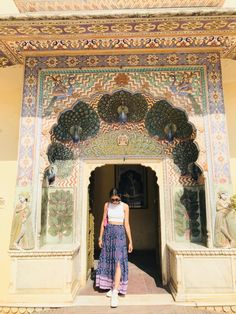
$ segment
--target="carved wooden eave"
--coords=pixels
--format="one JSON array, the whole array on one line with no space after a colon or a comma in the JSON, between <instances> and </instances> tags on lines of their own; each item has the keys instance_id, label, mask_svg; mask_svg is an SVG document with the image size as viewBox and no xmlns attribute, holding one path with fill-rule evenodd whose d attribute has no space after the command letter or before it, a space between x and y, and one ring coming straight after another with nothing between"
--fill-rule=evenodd
<instances>
[{"instance_id":1,"label":"carved wooden eave","mask_svg":"<svg viewBox=\"0 0 236 314\"><path fill-rule=\"evenodd\" d=\"M220 52L223 58L236 58L236 16L234 11L204 14L199 13L189 14L147 14L104 16L78 16L74 15L51 17L53 16L41 17L36 16L24 17L12 17L0 19L0 66L7 66L17 64L23 64L25 56L34 55L50 55L101 54L108 53L112 54L133 53L141 52L146 53L171 52L191 52L208 51L212 50Z\"/></svg>"}]
</instances>

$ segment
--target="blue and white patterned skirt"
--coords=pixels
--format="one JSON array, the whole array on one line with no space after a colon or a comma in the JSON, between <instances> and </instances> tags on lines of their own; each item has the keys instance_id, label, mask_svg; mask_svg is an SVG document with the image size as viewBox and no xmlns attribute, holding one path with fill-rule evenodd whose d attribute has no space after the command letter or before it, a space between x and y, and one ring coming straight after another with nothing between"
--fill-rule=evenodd
<instances>
[{"instance_id":1,"label":"blue and white patterned skirt","mask_svg":"<svg viewBox=\"0 0 236 314\"><path fill-rule=\"evenodd\" d=\"M128 256L125 231L124 225L117 225L107 224L104 231L103 238L103 247L102 247L96 272L96 286L102 289L109 289L113 288L113 284L116 267L117 263L120 262L121 272L121 278L119 290L119 293L126 294L128 282Z\"/></svg>"}]
</instances>

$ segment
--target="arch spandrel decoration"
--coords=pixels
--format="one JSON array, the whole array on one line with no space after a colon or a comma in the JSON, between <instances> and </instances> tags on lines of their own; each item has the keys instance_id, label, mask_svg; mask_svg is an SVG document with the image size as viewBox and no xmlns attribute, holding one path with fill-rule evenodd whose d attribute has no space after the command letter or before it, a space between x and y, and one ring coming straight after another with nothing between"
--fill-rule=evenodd
<instances>
[{"instance_id":1,"label":"arch spandrel decoration","mask_svg":"<svg viewBox=\"0 0 236 314\"><path fill-rule=\"evenodd\" d=\"M93 139L87 143L81 145L81 154L82 158L105 158L109 159L114 157L127 158L131 156L141 160L144 157L154 157L158 159L164 158L165 152L162 146L154 140L148 136L142 133L125 130L119 130L103 134L99 137Z\"/></svg>"},{"instance_id":2,"label":"arch spandrel decoration","mask_svg":"<svg viewBox=\"0 0 236 314\"><path fill-rule=\"evenodd\" d=\"M227 155L227 145L221 141L222 137L217 137L218 132L225 132L224 125L224 109L221 100L222 94L220 75L214 77L210 74L219 71L219 56L215 53L204 53L192 55L187 54L159 54L154 67L150 67L150 57L143 55L130 56L125 54L121 59L116 58L117 65L126 66L126 68L110 68L111 64L106 64L106 68L100 69L101 64L110 56L94 56L95 63L91 61L93 57L75 57L84 69L70 69L63 67L64 57L26 58L26 70L24 104L22 114L22 138L33 138L37 133L37 142L21 142L20 152L21 160L26 163L19 162L18 177L18 187L27 186L39 180L38 172L32 169L39 169L40 174L48 167L49 163L46 152L51 140L50 135L51 126L55 124L60 113L71 108L78 99L90 104L96 112L99 99L108 91L111 94L123 89L133 93L140 93L146 96L149 110L154 101L165 99L171 104L186 111L190 121L196 128L195 140L198 145L199 153L198 164L202 170L208 169L212 180L216 185L222 182L229 183L230 179L228 170L216 157L223 154ZM117 124L112 125L101 123L99 132L96 136L80 143L77 151L87 158L92 155L98 157L106 148L106 143L110 143L123 135L122 142L137 143L143 139L148 139L148 148L143 156L161 158L168 155L173 148L171 142L166 144L156 141L155 137L150 137L145 129L144 123L137 124L132 128L122 128ZM54 188L62 189L73 188L79 181L79 171L72 170L66 178L56 178ZM179 182L180 172L174 163L167 162L164 176L168 184L181 186L183 182ZM122 158L128 145L117 145L116 154ZM40 164L30 153L34 148L40 156ZM128 154L135 155L137 151L134 144ZM41 209L34 207L32 213L32 217L36 218L36 211ZM213 151L207 150L211 139ZM218 129L219 118L222 123L222 130ZM189 185L191 180L186 180L185 184ZM174 126L169 126L169 130L174 130ZM32 198L37 198L36 194L32 194ZM35 124L35 118L40 124ZM37 78L29 81L30 77ZM139 154L140 160L143 155ZM210 193L212 198L213 189ZM36 87L39 82L39 89Z\"/></svg>"},{"instance_id":3,"label":"arch spandrel decoration","mask_svg":"<svg viewBox=\"0 0 236 314\"><path fill-rule=\"evenodd\" d=\"M79 125L86 127L86 123L83 124L87 118L86 109L84 114L76 115L76 111L72 111L81 104L81 108L88 106L79 100L72 107L62 112L57 118L57 122L51 130L52 136L52 141L57 141L64 144L65 157L68 156L67 150L76 152L72 155L82 159L107 159L111 160L117 158L129 162L130 158L136 158L137 162L141 161L145 158L151 158L155 160L167 158L174 158L175 163L180 170L180 174L186 177L187 166L191 160L193 162L198 158L198 152L194 158L194 153L189 156L188 149L188 142L191 144L189 150L194 152L193 148L198 149L193 141L196 136L196 131L195 126L188 122L188 117L183 109L175 108L167 100L161 100L157 101L148 94L148 102L141 93L131 93L123 88L110 94L104 94L95 101L92 101L92 108L97 111L100 118L100 129L94 137L93 133L88 139L81 137L81 143L76 143L70 133L71 126L76 122ZM120 113L121 110L125 110L127 117L126 123L119 121ZM184 185L195 185L198 184L189 175ZM197 240L201 241L202 233L197 230L199 232ZM183 205L182 211L186 217L185 207ZM186 236L186 230L182 230L182 236ZM57 147L56 142L49 147ZM190 157L186 164L185 156ZM61 149L58 153L61 159ZM187 223L185 228L191 228ZM59 127L59 134L55 132ZM61 183L57 181L57 187ZM88 126L90 131L91 122ZM192 229L196 234L196 230ZM177 192L177 197L180 196Z\"/></svg>"},{"instance_id":4,"label":"arch spandrel decoration","mask_svg":"<svg viewBox=\"0 0 236 314\"><path fill-rule=\"evenodd\" d=\"M45 95L43 107L46 123L44 133L48 133L48 123L55 123L59 113L63 110L70 109L73 105L72 99L74 99L74 103L79 100L74 95L79 95L88 99L88 91L91 97L88 101L94 109L99 111L99 102L106 93L105 91L109 90L109 94L115 95L122 90L128 90L132 91L133 95L137 95L137 86L142 78L145 77L146 82L142 85L141 92L145 97L148 103L148 110L153 104L156 94L158 99L163 99L163 95L170 98L170 102L176 101L176 103L182 102L181 105L188 113L191 117L189 118L194 118L194 113L198 112L199 103L202 102L200 88L196 82L200 79L201 75L198 68L194 68L194 75L188 70L184 71L182 70L177 73L173 74L173 68L167 69L138 69L133 70L129 68L125 71L115 70L100 71L78 70L67 70L64 75L60 74L58 70L46 72L50 75L43 75L42 80L42 88L45 88ZM102 139L97 136L93 139L88 139L88 142L82 142L80 146L82 150L81 154L88 158L91 150L93 156L105 155L95 145L93 150L88 143L102 142ZM134 137L133 132L137 130L136 140L140 137L137 135L143 133L148 135L148 140L154 143L148 134L143 124L134 123L129 125L129 128L125 128L125 132L129 132L129 136ZM116 125L105 123L101 119L99 136L107 138L106 132L111 134L120 127ZM160 146L156 140L157 150L153 149L151 144L150 149L144 148L145 152L144 156L151 155L149 156L165 155L166 152L160 154ZM95 93L90 87L87 91L83 89L83 84L78 85L78 81L82 79L81 73L84 75L84 88L89 78L96 90L97 88L99 93ZM126 154L127 149L121 148L118 144L115 148L115 155L121 153L122 155ZM194 84L191 88L194 92L195 96L189 94L190 87L192 80ZM204 128L203 120L201 118L198 124L200 129ZM206 164L206 158L201 153L202 163ZM128 153L131 155L138 153L131 149ZM100 85L101 78L104 82L102 90ZM64 94L58 94L58 91L64 91ZM171 100L171 95L174 91L175 95ZM203 137L202 131L197 135ZM206 104L201 105L203 111ZM139 151L138 156L143 156ZM71 84L72 80L74 84L72 88ZM194 105L190 102L194 99ZM204 142L203 138L198 142ZM107 139L103 139L105 145ZM48 161L45 159L45 167ZM106 145L105 150L110 148ZM194 108L196 102L198 107ZM185 85L182 88L183 81ZM135 74L137 70L139 74ZM166 150L170 149L166 146ZM121 134L117 136L121 137Z\"/></svg>"}]
</instances>

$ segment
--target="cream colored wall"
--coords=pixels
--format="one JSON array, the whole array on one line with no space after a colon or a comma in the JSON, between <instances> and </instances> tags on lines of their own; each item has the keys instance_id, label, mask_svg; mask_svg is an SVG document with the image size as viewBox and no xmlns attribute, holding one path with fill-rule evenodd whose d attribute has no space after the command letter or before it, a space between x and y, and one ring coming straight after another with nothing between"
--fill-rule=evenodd
<instances>
[{"instance_id":1,"label":"cream colored wall","mask_svg":"<svg viewBox=\"0 0 236 314\"><path fill-rule=\"evenodd\" d=\"M0 1L0 15L7 15L18 14L19 12L19 11L16 6L14 2L14 0L5 0L3 1L4 0Z\"/></svg>"},{"instance_id":2,"label":"cream colored wall","mask_svg":"<svg viewBox=\"0 0 236 314\"><path fill-rule=\"evenodd\" d=\"M134 248L138 250L143 249L156 249L157 239L158 214L157 205L155 201L154 189L156 186L156 180L154 172L148 169L147 174L148 203L148 209L130 209L130 223L133 239ZM97 249L97 239L99 235L100 225L102 217L103 207L104 203L109 199L109 192L114 185L115 179L115 171L113 165L106 165L106 166L95 169L95 187L94 185L95 193L94 215L95 217L95 246Z\"/></svg>"},{"instance_id":3,"label":"cream colored wall","mask_svg":"<svg viewBox=\"0 0 236 314\"><path fill-rule=\"evenodd\" d=\"M223 85L224 99L226 115L229 141L230 164L233 189L232 193L236 195L236 74L235 76L236 70L236 60L231 60L226 59L222 61L222 73Z\"/></svg>"},{"instance_id":4,"label":"cream colored wall","mask_svg":"<svg viewBox=\"0 0 236 314\"><path fill-rule=\"evenodd\" d=\"M20 114L23 79L23 65L0 69L0 175L0 200L3 199L4 204L0 208L0 279L0 303L7 299L9 281L9 263L10 261L8 251L13 210L17 168L18 140Z\"/></svg>"}]
</instances>

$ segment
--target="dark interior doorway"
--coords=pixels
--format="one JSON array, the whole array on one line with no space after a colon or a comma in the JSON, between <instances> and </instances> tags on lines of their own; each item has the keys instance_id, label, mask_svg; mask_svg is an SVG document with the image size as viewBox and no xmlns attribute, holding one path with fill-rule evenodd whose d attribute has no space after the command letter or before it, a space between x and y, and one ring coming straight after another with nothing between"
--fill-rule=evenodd
<instances>
[{"instance_id":1,"label":"dark interior doorway","mask_svg":"<svg viewBox=\"0 0 236 314\"><path fill-rule=\"evenodd\" d=\"M94 218L94 270L95 270L100 251L97 240L99 235L104 203L109 200L109 192L114 185L118 187L119 181L116 176L130 170L138 171L141 175L138 179L143 180L145 195L145 199L137 200L130 207L130 223L133 241L134 251L129 256L129 293L158 293L162 291L161 264L160 248L161 240L159 206L159 191L156 173L150 168L138 165L127 165L122 170L122 166L112 165L106 165L95 169L91 174L89 187L90 211Z\"/></svg>"}]
</instances>

